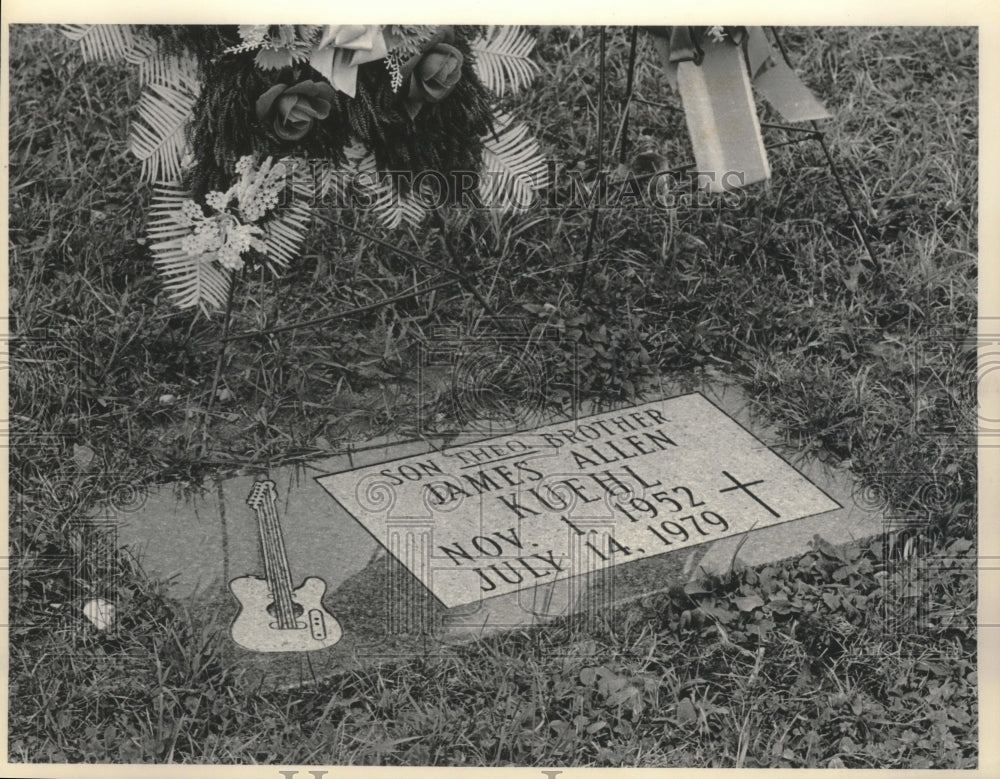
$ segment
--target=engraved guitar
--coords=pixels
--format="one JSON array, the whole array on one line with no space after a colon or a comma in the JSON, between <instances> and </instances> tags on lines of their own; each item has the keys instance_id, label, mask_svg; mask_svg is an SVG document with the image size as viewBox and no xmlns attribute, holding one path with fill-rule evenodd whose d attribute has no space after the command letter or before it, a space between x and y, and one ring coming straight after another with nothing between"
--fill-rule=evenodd
<instances>
[{"instance_id":1,"label":"engraved guitar","mask_svg":"<svg viewBox=\"0 0 1000 779\"><path fill-rule=\"evenodd\" d=\"M297 589L293 587L276 508L277 494L273 480L254 482L247 501L257 516L266 579L250 576L236 578L228 584L241 607L231 627L232 638L239 645L256 652L286 652L318 650L336 644L342 636L341 625L323 608L322 600L327 584L319 577L307 577Z\"/></svg>"}]
</instances>

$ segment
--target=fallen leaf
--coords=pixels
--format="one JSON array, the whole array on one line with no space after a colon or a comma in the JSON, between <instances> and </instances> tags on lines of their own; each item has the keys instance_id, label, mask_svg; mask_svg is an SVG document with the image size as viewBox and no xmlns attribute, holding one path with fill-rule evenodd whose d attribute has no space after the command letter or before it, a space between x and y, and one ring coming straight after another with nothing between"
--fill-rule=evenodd
<instances>
[{"instance_id":1,"label":"fallen leaf","mask_svg":"<svg viewBox=\"0 0 1000 779\"><path fill-rule=\"evenodd\" d=\"M852 292L857 292L859 285L859 280L861 273L864 269L862 263L855 263L855 264L847 268L847 275L844 280L845 286Z\"/></svg>"},{"instance_id":2,"label":"fallen leaf","mask_svg":"<svg viewBox=\"0 0 1000 779\"><path fill-rule=\"evenodd\" d=\"M96 455L93 449L86 445L73 444L73 459L78 467L85 470L89 468L93 462Z\"/></svg>"},{"instance_id":3,"label":"fallen leaf","mask_svg":"<svg viewBox=\"0 0 1000 779\"><path fill-rule=\"evenodd\" d=\"M698 717L696 708L690 699L685 698L678 702L677 711L677 719L680 724L690 724L696 722Z\"/></svg>"},{"instance_id":4,"label":"fallen leaf","mask_svg":"<svg viewBox=\"0 0 1000 779\"><path fill-rule=\"evenodd\" d=\"M83 607L83 614L93 624L95 628L101 631L105 631L114 624L116 617L116 610L115 605L102 598L96 598L86 602Z\"/></svg>"},{"instance_id":5,"label":"fallen leaf","mask_svg":"<svg viewBox=\"0 0 1000 779\"><path fill-rule=\"evenodd\" d=\"M704 583L702 579L694 579L685 583L683 589L684 593L690 596L712 594L708 584Z\"/></svg>"},{"instance_id":6,"label":"fallen leaf","mask_svg":"<svg viewBox=\"0 0 1000 779\"><path fill-rule=\"evenodd\" d=\"M744 612L750 612L757 608L761 607L765 604L763 601L758 595L754 594L749 596L739 597L734 598L734 601L740 610Z\"/></svg>"}]
</instances>

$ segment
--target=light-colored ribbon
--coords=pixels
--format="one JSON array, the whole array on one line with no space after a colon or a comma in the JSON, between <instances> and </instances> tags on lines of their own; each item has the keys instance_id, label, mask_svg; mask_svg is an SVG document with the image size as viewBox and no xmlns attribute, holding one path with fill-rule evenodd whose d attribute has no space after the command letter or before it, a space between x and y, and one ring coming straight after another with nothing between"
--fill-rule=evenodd
<instances>
[{"instance_id":1,"label":"light-colored ribbon","mask_svg":"<svg viewBox=\"0 0 1000 779\"><path fill-rule=\"evenodd\" d=\"M352 97L356 96L358 67L363 64L385 58L388 53L388 45L380 25L327 25L324 31L316 50L310 58L310 66L323 76L338 90Z\"/></svg>"},{"instance_id":2,"label":"light-colored ribbon","mask_svg":"<svg viewBox=\"0 0 1000 779\"><path fill-rule=\"evenodd\" d=\"M831 117L829 112L773 48L762 27L722 27L731 43L740 47L744 55L750 80L768 102L786 121L797 122ZM677 89L677 67L680 62L689 61L700 66L704 53L700 44L709 29L705 27L674 26L676 27L645 28L654 36L654 44L659 53L672 89Z\"/></svg>"}]
</instances>

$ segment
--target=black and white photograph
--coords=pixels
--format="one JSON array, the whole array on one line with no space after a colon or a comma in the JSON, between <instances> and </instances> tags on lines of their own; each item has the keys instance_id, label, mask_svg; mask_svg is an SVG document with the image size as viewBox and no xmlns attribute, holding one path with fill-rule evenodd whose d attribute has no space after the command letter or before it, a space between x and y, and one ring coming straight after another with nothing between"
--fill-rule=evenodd
<instances>
[{"instance_id":1,"label":"black and white photograph","mask_svg":"<svg viewBox=\"0 0 1000 779\"><path fill-rule=\"evenodd\" d=\"M871 25L845 12L841 24L677 25L675 21L738 22L768 14L670 5L604 19L562 10L548 22L466 24L485 8L454 15L396 8L410 23L322 24L331 12L272 6L282 25L253 13L138 23L139 13L90 24L82 7L57 19L5 18L7 251L3 345L7 487L5 769L8 776L135 775L135 763L195 775L208 766L242 767L247 776L332 778L349 766L519 768L549 779L587 768L842 769L999 770L980 708L995 690L983 675L1000 618L990 600L1000 566L980 492L1000 444L1000 320L985 306L997 259L980 255L980 208L998 171L980 165L980 101L995 115L979 61L996 39L961 2L952 14Z\"/></svg>"}]
</instances>

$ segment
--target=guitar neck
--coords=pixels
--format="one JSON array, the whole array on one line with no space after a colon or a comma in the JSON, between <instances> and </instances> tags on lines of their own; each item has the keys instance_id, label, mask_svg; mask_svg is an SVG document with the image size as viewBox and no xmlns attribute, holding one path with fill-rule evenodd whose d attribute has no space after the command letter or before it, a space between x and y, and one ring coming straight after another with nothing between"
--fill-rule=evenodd
<instances>
[{"instance_id":1,"label":"guitar neck","mask_svg":"<svg viewBox=\"0 0 1000 779\"><path fill-rule=\"evenodd\" d=\"M268 584L274 599L278 629L292 629L296 627L296 620L292 595L292 580L280 527L276 504L276 495L273 488L273 482L257 482L264 487L261 498L253 501L251 505L257 516L262 552Z\"/></svg>"}]
</instances>

